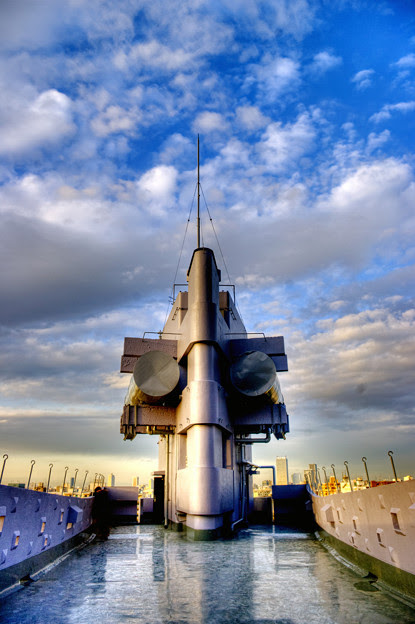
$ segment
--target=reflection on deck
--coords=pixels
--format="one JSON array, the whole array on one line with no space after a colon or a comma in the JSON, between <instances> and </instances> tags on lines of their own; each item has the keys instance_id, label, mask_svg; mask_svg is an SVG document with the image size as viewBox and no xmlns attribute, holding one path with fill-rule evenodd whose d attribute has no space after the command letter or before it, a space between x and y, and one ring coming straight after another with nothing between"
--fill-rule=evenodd
<instances>
[{"instance_id":1,"label":"reflection on deck","mask_svg":"<svg viewBox=\"0 0 415 624\"><path fill-rule=\"evenodd\" d=\"M415 621L414 611L373 588L335 560L314 540L304 533L280 532L274 527L244 530L236 539L216 542L189 542L182 534L164 530L158 526L126 526L113 529L109 540L88 546L52 569L39 580L5 599L0 607L0 620L12 624L31 624L51 622L55 624L115 624L122 622L149 624L246 624L250 623L299 624L349 624L354 621L363 624L409 624Z\"/></svg>"}]
</instances>

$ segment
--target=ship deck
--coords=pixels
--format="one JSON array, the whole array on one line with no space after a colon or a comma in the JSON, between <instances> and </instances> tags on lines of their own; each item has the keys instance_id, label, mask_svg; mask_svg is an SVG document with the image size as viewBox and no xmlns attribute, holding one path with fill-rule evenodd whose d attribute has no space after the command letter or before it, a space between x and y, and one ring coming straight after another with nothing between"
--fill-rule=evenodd
<instances>
[{"instance_id":1,"label":"ship deck","mask_svg":"<svg viewBox=\"0 0 415 624\"><path fill-rule=\"evenodd\" d=\"M123 526L113 528L107 541L93 543L73 554L41 576L38 580L5 598L0 605L0 620L12 624L33 624L51 622L55 624L115 624L119 623L164 624L249 624L348 624L357 622L361 624L414 624L415 611L380 591L334 559L311 535L272 527L255 527L241 531L236 539L212 542L189 542L183 534L167 531L161 526Z\"/></svg>"}]
</instances>

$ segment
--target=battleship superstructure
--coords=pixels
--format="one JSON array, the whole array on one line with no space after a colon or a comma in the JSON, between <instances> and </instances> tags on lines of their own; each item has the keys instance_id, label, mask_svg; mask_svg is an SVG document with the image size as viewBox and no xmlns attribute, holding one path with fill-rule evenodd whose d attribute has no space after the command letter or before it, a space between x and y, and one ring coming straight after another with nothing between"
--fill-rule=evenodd
<instances>
[{"instance_id":1,"label":"battleship superstructure","mask_svg":"<svg viewBox=\"0 0 415 624\"><path fill-rule=\"evenodd\" d=\"M272 434L279 440L289 431L288 417L276 372L288 370L283 337L249 337L228 290L220 290L221 275L212 250L199 246L194 252L187 275L188 291L178 293L167 321L159 339L126 338L120 371L133 373L121 418L121 432L127 440L143 433L160 435L159 448L159 470L154 476L163 480L165 525L177 525L196 539L210 539L229 531L246 519L253 498L252 485L252 444L269 442Z\"/></svg>"},{"instance_id":2,"label":"battleship superstructure","mask_svg":"<svg viewBox=\"0 0 415 624\"><path fill-rule=\"evenodd\" d=\"M121 372L133 373L121 418L121 432L127 440L144 433L160 435L159 448L159 471L154 475L164 482L155 497L163 496L165 525L177 525L196 538L209 539L229 531L245 520L253 500L251 472L252 444L268 442L273 434L277 439L284 438L289 429L287 414L276 371L287 371L283 337L249 337L229 291L220 288L221 276L213 251L200 245L200 197L199 142L198 138L197 183L197 247L194 251L187 274L188 290L179 292L159 339L126 338L121 364Z\"/></svg>"}]
</instances>

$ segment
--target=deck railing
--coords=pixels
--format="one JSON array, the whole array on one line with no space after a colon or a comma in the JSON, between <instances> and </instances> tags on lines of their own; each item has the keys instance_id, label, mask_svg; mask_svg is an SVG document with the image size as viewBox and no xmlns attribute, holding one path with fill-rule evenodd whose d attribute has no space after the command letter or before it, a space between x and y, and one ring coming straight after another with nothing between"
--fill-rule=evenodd
<instances>
[{"instance_id":1,"label":"deck railing","mask_svg":"<svg viewBox=\"0 0 415 624\"><path fill-rule=\"evenodd\" d=\"M18 486L25 489L29 489L47 492L60 492L63 494L81 497L89 495L98 486L103 487L105 483L105 478L104 474L97 472L94 473L94 480L90 484L89 488L85 490L86 481L88 474L90 474L89 470L86 470L81 488L76 486L79 469L77 468L74 469L74 476L71 478L72 484L66 482L67 475L70 468L66 465L63 477L62 485L52 488L51 485L51 477L54 464L49 462L49 468L46 488L41 481L38 485L32 480L32 476L36 462L34 458L30 462L29 471L27 482L18 483ZM0 473L0 486L3 482L3 478L5 473L6 464L10 456L6 452L2 458L3 460ZM16 485L14 482L12 485Z\"/></svg>"},{"instance_id":2,"label":"deck railing","mask_svg":"<svg viewBox=\"0 0 415 624\"><path fill-rule=\"evenodd\" d=\"M316 464L316 468L305 471L305 475L306 483L313 492L321 496L327 496L337 492L354 491L354 489L364 489L401 481L397 473L393 457L393 451L389 450L387 454L389 457L392 465L393 477L391 480L384 480L378 481L370 479L367 462L367 458L363 455L362 460L364 466L366 478L359 477L353 480L350 473L348 460L344 460L345 472L341 482L337 479L335 468L335 464L331 464L333 475L329 479L327 474L326 467L322 465L321 469L324 474L324 482L321 477L320 469Z\"/></svg>"}]
</instances>

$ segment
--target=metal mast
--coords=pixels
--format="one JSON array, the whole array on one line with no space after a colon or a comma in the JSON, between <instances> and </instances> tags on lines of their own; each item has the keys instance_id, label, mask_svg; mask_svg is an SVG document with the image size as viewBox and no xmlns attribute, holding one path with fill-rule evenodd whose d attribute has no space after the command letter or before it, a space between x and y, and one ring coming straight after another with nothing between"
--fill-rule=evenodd
<instances>
[{"instance_id":1,"label":"metal mast","mask_svg":"<svg viewBox=\"0 0 415 624\"><path fill-rule=\"evenodd\" d=\"M199 145L199 134L197 140L197 248L200 248L200 168Z\"/></svg>"}]
</instances>

